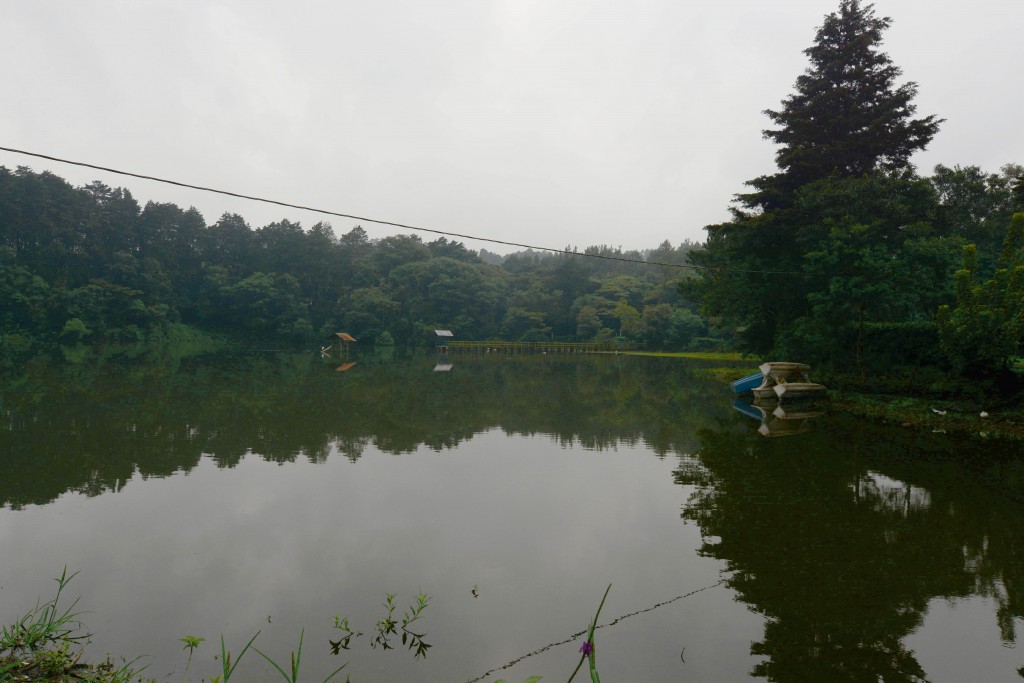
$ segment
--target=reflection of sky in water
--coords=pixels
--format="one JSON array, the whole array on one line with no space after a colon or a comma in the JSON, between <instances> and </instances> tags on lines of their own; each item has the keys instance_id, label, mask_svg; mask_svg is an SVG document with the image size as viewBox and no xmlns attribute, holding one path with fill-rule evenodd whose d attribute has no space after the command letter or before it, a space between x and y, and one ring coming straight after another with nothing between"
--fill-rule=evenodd
<instances>
[{"instance_id":1,"label":"reflection of sky in water","mask_svg":"<svg viewBox=\"0 0 1024 683\"><path fill-rule=\"evenodd\" d=\"M918 660L927 672L932 683L979 681L990 683L1022 680L1015 670L1024 663L1019 649L1012 643L1001 641L1000 631L994 615L998 608L996 600L990 597L972 596L955 600L933 599L930 603L922 626L905 639L905 645L915 652ZM1024 626L1024 619L1014 619L1018 635ZM993 672L1004 671L1005 675L992 679Z\"/></svg>"},{"instance_id":2,"label":"reflection of sky in water","mask_svg":"<svg viewBox=\"0 0 1024 683\"><path fill-rule=\"evenodd\" d=\"M931 494L926 490L889 477L878 472L868 471L861 476L856 484L851 487L858 496L858 500L866 501L871 505L873 510L880 512L893 512L905 517L912 512L922 512L928 510L931 505Z\"/></svg>"},{"instance_id":3,"label":"reflection of sky in water","mask_svg":"<svg viewBox=\"0 0 1024 683\"><path fill-rule=\"evenodd\" d=\"M556 443L546 437L508 436L497 430L478 435L451 451L385 455L369 445L354 464L336 449L325 463L272 464L250 454L235 469L218 469L207 459L186 475L144 480L136 476L118 493L89 498L67 493L49 506L0 511L0 615L31 608L37 596L48 597L62 566L81 572L68 591L81 596L97 659L105 653L153 655L149 676L179 680L186 655L177 639L188 634L207 638L192 660L191 679L216 671L212 658L221 632L236 650L259 628L257 646L283 662L306 627L303 672L322 676L345 660L328 656L331 616L348 616L353 627L370 633L387 592L397 593L400 614L422 589L433 598L421 621L432 649L425 662L404 651L372 651L365 635L346 654L353 680L465 680L584 629L607 583L614 583L602 616L609 620L719 581L720 562L698 557L700 530L679 518L689 491L672 483L677 458L659 459L641 445L596 451ZM628 680L640 670L652 680L733 680L746 677L753 663L748 646L762 634L761 620L720 586L600 631L601 671L610 680ZM578 643L556 648L488 678L566 677L574 664ZM260 679L261 661L253 656L248 675Z\"/></svg>"},{"instance_id":4,"label":"reflection of sky in water","mask_svg":"<svg viewBox=\"0 0 1024 683\"><path fill-rule=\"evenodd\" d=\"M929 601L921 626L904 639L904 645L913 652L932 683L943 682L1021 680L1015 672L1021 662L1014 652L1016 636L1024 625L1024 619L1001 615L1010 599L1002 581L996 578L990 587L981 589L982 595L946 599L936 598ZM932 506L932 496L927 490L890 477L876 471L866 471L851 488L861 501L866 503L876 512L895 514L904 518L911 514L927 512ZM974 552L964 547L964 569L972 574L978 573L980 561ZM894 543L899 540L899 534L891 529L884 529L886 542ZM1000 633L1000 618L1008 625L1009 633ZM992 678L998 671L1006 672L1004 677ZM956 653L971 654L957 657Z\"/></svg>"}]
</instances>

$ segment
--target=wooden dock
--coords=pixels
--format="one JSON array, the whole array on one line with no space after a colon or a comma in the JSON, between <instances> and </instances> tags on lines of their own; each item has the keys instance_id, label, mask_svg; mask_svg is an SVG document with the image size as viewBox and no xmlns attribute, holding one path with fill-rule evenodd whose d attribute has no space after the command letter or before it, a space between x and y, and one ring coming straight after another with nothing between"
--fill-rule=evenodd
<instances>
[{"instance_id":1,"label":"wooden dock","mask_svg":"<svg viewBox=\"0 0 1024 683\"><path fill-rule=\"evenodd\" d=\"M496 341L460 341L452 340L435 344L438 350L454 353L479 355L492 354L571 354L604 353L614 352L617 346L613 343L549 342L518 342Z\"/></svg>"}]
</instances>

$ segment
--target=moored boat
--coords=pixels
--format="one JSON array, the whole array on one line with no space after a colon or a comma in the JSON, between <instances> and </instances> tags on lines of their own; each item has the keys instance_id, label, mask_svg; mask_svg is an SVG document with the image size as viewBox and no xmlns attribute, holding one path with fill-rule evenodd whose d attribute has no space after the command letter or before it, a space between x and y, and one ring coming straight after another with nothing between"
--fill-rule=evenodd
<instances>
[{"instance_id":1,"label":"moored boat","mask_svg":"<svg viewBox=\"0 0 1024 683\"><path fill-rule=\"evenodd\" d=\"M824 385L811 382L785 382L774 385L773 389L776 395L781 399L785 397L793 399L800 398L808 398L823 395L827 389Z\"/></svg>"},{"instance_id":2,"label":"moored boat","mask_svg":"<svg viewBox=\"0 0 1024 683\"><path fill-rule=\"evenodd\" d=\"M758 372L733 381L730 385L733 392L739 394L751 391L760 385L763 381L763 376L761 372Z\"/></svg>"},{"instance_id":3,"label":"moored boat","mask_svg":"<svg viewBox=\"0 0 1024 683\"><path fill-rule=\"evenodd\" d=\"M790 399L811 398L823 396L827 390L826 386L811 381L809 377L810 366L802 363L786 362L768 362L759 366L763 380L760 385L751 389L756 398L776 398L780 401L785 397Z\"/></svg>"}]
</instances>

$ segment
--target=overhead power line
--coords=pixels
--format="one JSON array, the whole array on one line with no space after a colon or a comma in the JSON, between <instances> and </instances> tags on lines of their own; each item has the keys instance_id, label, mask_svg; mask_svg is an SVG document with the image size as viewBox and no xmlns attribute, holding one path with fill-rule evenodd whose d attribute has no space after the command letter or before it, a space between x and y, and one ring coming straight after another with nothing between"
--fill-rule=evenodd
<instances>
[{"instance_id":1,"label":"overhead power line","mask_svg":"<svg viewBox=\"0 0 1024 683\"><path fill-rule=\"evenodd\" d=\"M177 181L144 174L136 173L14 148L0 146L0 150L47 160L170 185L301 210L413 231L430 233L445 236L573 256L579 256L631 263L684 269L725 272L751 273L807 276L811 274L801 271L771 270L752 270L704 267L692 264L683 264L641 260L620 256L580 252L464 234L360 216L272 199Z\"/></svg>"}]
</instances>

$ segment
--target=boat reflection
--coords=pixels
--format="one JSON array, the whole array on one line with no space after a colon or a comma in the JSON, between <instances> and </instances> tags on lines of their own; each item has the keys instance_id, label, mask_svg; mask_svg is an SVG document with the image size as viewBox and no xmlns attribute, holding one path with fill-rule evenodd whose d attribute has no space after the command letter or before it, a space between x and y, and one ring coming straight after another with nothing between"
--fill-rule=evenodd
<instances>
[{"instance_id":1,"label":"boat reflection","mask_svg":"<svg viewBox=\"0 0 1024 683\"><path fill-rule=\"evenodd\" d=\"M809 405L797 405L785 407L773 401L754 400L753 404L737 399L732 404L734 409L751 418L760 420L759 433L767 437L787 436L797 434L808 430L812 419L823 415L823 411L815 410Z\"/></svg>"}]
</instances>

